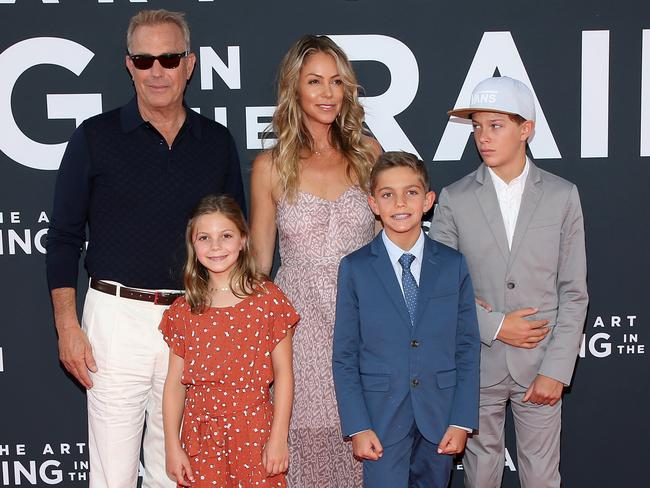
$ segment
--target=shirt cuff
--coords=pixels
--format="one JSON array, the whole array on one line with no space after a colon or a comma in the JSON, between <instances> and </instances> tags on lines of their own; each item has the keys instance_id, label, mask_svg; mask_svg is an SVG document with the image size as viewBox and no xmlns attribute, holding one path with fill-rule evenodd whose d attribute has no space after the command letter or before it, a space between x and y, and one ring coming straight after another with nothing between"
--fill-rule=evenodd
<instances>
[{"instance_id":1,"label":"shirt cuff","mask_svg":"<svg viewBox=\"0 0 650 488\"><path fill-rule=\"evenodd\" d=\"M505 319L505 315L504 315L497 329L493 340L496 340L499 333L502 327L503 323Z\"/></svg>"},{"instance_id":2,"label":"shirt cuff","mask_svg":"<svg viewBox=\"0 0 650 488\"><path fill-rule=\"evenodd\" d=\"M473 431L474 430L466 427L453 424L451 424L450 427L455 427L464 430L468 433L472 433Z\"/></svg>"},{"instance_id":3,"label":"shirt cuff","mask_svg":"<svg viewBox=\"0 0 650 488\"><path fill-rule=\"evenodd\" d=\"M349 435L348 437L352 438L354 436L360 433L369 431L371 429L364 429L366 430L359 431Z\"/></svg>"}]
</instances>

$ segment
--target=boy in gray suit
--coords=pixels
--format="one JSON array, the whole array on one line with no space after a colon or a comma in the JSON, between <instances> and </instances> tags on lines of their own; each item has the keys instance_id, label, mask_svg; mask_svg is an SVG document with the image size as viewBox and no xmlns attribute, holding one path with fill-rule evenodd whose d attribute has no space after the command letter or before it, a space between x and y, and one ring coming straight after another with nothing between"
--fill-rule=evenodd
<instances>
[{"instance_id":1,"label":"boy in gray suit","mask_svg":"<svg viewBox=\"0 0 650 488\"><path fill-rule=\"evenodd\" d=\"M521 485L525 488L559 487L561 400L564 387L570 384L579 347L588 302L583 219L577 188L572 183L538 168L526 154L526 145L535 128L534 97L522 82L506 77L494 77L483 81L474 89L469 107L450 111L449 115L472 119L474 140L483 162L477 170L442 190L429 234L432 238L459 250L466 256L476 295L481 341L481 380L479 432L468 440L463 460L466 487L492 488L500 486L504 467L504 427L506 403L510 402L514 416Z\"/></svg>"}]
</instances>

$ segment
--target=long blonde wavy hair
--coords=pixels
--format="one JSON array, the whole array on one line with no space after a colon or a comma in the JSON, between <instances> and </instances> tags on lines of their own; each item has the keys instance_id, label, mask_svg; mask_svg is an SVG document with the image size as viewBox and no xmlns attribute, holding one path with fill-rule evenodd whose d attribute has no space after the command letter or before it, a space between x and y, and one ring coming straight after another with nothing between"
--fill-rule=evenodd
<instances>
[{"instance_id":1,"label":"long blonde wavy hair","mask_svg":"<svg viewBox=\"0 0 650 488\"><path fill-rule=\"evenodd\" d=\"M371 148L363 142L364 129L363 125L364 111L358 99L359 86L350 62L342 49L327 36L305 35L292 46L285 56L279 68L278 81L277 107L273 117L271 127L265 132L265 138L275 137L277 141L271 152L271 157L278 173L282 192L290 201L294 201L299 183L301 154L306 150L313 152L315 148L313 139L305 123L299 100L299 84L300 72L307 58L318 51L331 55L334 59L344 87L344 95L340 114L336 118L331 127L330 136L332 146L339 150L348 162L347 173L350 178L353 172L357 182L361 188L367 191L370 172L375 158Z\"/></svg>"},{"instance_id":2,"label":"long blonde wavy hair","mask_svg":"<svg viewBox=\"0 0 650 488\"><path fill-rule=\"evenodd\" d=\"M242 211L234 199L226 195L208 195L202 199L192 213L186 228L185 239L187 255L187 259L184 269L185 298L190 306L192 313L203 313L210 304L209 272L200 262L197 257L193 246L196 223L199 217L209 214L218 213L234 223L245 242L234 267L231 272L229 284L235 296L242 299L250 295L267 278L262 274L258 272L250 249L249 230L244 218Z\"/></svg>"}]
</instances>

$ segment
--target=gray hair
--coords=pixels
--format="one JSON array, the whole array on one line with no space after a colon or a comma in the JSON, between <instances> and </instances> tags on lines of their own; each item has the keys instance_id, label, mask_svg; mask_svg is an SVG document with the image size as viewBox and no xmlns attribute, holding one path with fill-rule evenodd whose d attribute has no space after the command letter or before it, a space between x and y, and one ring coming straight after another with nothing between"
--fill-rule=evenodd
<instances>
[{"instance_id":1,"label":"gray hair","mask_svg":"<svg viewBox=\"0 0 650 488\"><path fill-rule=\"evenodd\" d=\"M156 10L143 10L139 12L131 18L128 26L126 39L128 52L131 53L131 46L133 34L136 29L141 26L150 26L171 23L179 27L182 32L184 39L186 51L190 51L190 33L189 26L185 18L185 12L175 12L162 9Z\"/></svg>"}]
</instances>

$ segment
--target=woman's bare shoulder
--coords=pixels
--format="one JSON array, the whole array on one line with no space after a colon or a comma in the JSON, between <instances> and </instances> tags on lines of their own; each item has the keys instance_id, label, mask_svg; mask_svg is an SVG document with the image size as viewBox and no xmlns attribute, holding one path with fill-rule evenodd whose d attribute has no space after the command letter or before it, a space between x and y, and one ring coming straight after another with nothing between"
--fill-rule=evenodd
<instances>
[{"instance_id":1,"label":"woman's bare shoulder","mask_svg":"<svg viewBox=\"0 0 650 488\"><path fill-rule=\"evenodd\" d=\"M379 157L384 151L379 143L374 137L365 134L361 136L363 144L371 150L375 158Z\"/></svg>"}]
</instances>

